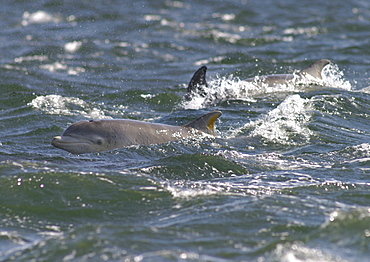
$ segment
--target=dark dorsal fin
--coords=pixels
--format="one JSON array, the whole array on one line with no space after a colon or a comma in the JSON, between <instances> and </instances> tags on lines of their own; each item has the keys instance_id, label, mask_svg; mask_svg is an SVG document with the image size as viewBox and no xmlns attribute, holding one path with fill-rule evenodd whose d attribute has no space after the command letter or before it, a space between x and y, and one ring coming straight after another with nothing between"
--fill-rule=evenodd
<instances>
[{"instance_id":1,"label":"dark dorsal fin","mask_svg":"<svg viewBox=\"0 0 370 262\"><path fill-rule=\"evenodd\" d=\"M322 77L321 73L323 68L330 63L330 61L326 59L322 59L313 63L308 67L307 68L300 71L300 74L304 76L308 74L318 79L322 79Z\"/></svg>"},{"instance_id":2,"label":"dark dorsal fin","mask_svg":"<svg viewBox=\"0 0 370 262\"><path fill-rule=\"evenodd\" d=\"M207 67L205 66L203 66L200 68L195 72L188 85L187 90L188 93L195 92L202 86L208 86L206 80L206 75ZM203 91L202 89L201 91Z\"/></svg>"},{"instance_id":3,"label":"dark dorsal fin","mask_svg":"<svg viewBox=\"0 0 370 262\"><path fill-rule=\"evenodd\" d=\"M212 135L216 135L215 128L215 124L216 120L223 114L219 111L214 111L209 113L208 113L189 123L183 126L184 127L190 127Z\"/></svg>"}]
</instances>

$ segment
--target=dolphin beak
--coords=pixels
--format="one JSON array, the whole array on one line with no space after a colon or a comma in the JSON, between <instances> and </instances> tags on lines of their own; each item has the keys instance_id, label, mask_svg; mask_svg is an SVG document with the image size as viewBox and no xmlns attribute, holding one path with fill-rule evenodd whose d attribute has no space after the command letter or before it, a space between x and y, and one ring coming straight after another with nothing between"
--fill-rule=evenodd
<instances>
[{"instance_id":1,"label":"dolphin beak","mask_svg":"<svg viewBox=\"0 0 370 262\"><path fill-rule=\"evenodd\" d=\"M74 138L67 136L57 136L52 139L51 144L56 147L71 152L71 149L81 143L82 142Z\"/></svg>"},{"instance_id":2,"label":"dolphin beak","mask_svg":"<svg viewBox=\"0 0 370 262\"><path fill-rule=\"evenodd\" d=\"M56 146L57 143L58 145L58 141L59 143L62 139L61 136L57 136L53 138L51 142L52 145L55 146Z\"/></svg>"},{"instance_id":3,"label":"dolphin beak","mask_svg":"<svg viewBox=\"0 0 370 262\"><path fill-rule=\"evenodd\" d=\"M77 144L84 143L81 140L73 137L67 136L57 136L52 139L51 144L55 146L63 144Z\"/></svg>"},{"instance_id":4,"label":"dolphin beak","mask_svg":"<svg viewBox=\"0 0 370 262\"><path fill-rule=\"evenodd\" d=\"M67 151L74 154L79 154L93 152L89 147L89 143L78 138L76 138L69 136L57 136L52 139L51 144L56 147Z\"/></svg>"}]
</instances>

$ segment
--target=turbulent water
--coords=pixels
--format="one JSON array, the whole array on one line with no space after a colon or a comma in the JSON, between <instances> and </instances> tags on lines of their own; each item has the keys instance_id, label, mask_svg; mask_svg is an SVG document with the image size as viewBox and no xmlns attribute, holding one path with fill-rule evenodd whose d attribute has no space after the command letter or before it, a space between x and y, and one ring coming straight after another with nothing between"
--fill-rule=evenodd
<instances>
[{"instance_id":1,"label":"turbulent water","mask_svg":"<svg viewBox=\"0 0 370 262\"><path fill-rule=\"evenodd\" d=\"M370 83L369 74L370 2L366 0L332 1L247 1L243 0L205 1L56 1L17 1L2 2L0 23L1 27L0 168L0 261L326 261L368 261L370 256ZM183 125L204 114L216 110L223 112L217 124L218 136L186 139L159 145L129 147L106 152L75 155L53 147L49 141L72 123L86 119L124 118L175 125ZM250 83L242 80L254 76L296 72L322 57L332 62L324 68L322 83L315 85L289 83L272 87ZM194 72L202 65L208 66L206 95L185 99L187 85Z\"/></svg>"}]
</instances>

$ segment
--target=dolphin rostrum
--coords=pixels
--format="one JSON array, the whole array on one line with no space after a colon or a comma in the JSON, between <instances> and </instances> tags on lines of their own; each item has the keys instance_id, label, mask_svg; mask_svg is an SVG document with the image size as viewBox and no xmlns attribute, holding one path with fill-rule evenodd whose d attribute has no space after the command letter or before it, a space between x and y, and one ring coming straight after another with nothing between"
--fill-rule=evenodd
<instances>
[{"instance_id":1,"label":"dolphin rostrum","mask_svg":"<svg viewBox=\"0 0 370 262\"><path fill-rule=\"evenodd\" d=\"M215 121L223 114L219 111L215 111L206 114L195 120L183 126L177 126L133 120L124 119L108 120L100 120L80 121L68 127L61 136L54 137L51 144L56 147L67 151L74 154L80 154L106 151L120 148L132 145L147 145L164 143L188 137L198 137L205 134L216 135L215 128Z\"/></svg>"},{"instance_id":2,"label":"dolphin rostrum","mask_svg":"<svg viewBox=\"0 0 370 262\"><path fill-rule=\"evenodd\" d=\"M264 84L268 86L273 86L281 84L285 84L290 81L294 84L306 83L304 84L315 84L320 83L320 80L322 80L322 71L324 67L330 63L330 61L326 59L322 59L316 61L306 68L295 73L291 74L278 74L272 75L256 76L251 78L245 79L242 81L259 84ZM206 80L206 75L207 67L203 66L195 72L188 85L187 89L187 93L185 97L186 100L190 100L195 93L205 98L206 94L203 87L208 87Z\"/></svg>"}]
</instances>

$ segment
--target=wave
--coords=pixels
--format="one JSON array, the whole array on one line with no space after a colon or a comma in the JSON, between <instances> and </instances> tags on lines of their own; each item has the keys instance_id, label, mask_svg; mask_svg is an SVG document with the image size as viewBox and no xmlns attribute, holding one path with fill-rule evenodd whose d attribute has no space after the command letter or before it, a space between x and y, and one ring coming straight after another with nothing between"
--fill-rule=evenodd
<instances>
[{"instance_id":1,"label":"wave","mask_svg":"<svg viewBox=\"0 0 370 262\"><path fill-rule=\"evenodd\" d=\"M298 94L288 96L281 104L280 104L275 108L259 119L250 122L244 125L243 127L235 129L229 132L228 137L235 137L240 134L245 132L245 130L250 130L248 137L261 137L265 143L277 143L285 145L294 145L308 142L313 133L308 127L307 123L311 120L312 110L310 99L301 98Z\"/></svg>"},{"instance_id":2,"label":"wave","mask_svg":"<svg viewBox=\"0 0 370 262\"><path fill-rule=\"evenodd\" d=\"M220 195L249 196L262 196L276 194L281 194L282 190L314 186L320 185L323 182L307 174L296 172L292 172L280 171L282 172L270 173L260 173L247 175L233 176L222 178L218 178L210 180L198 181L179 180L175 181L160 181L158 184L171 194L175 198L182 198L189 199L201 196Z\"/></svg>"}]
</instances>

